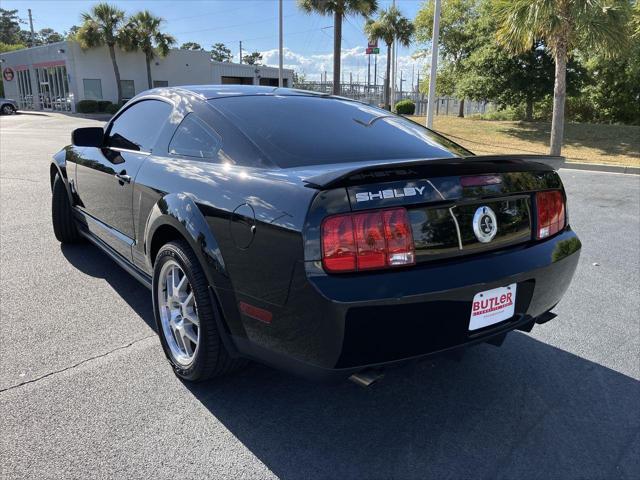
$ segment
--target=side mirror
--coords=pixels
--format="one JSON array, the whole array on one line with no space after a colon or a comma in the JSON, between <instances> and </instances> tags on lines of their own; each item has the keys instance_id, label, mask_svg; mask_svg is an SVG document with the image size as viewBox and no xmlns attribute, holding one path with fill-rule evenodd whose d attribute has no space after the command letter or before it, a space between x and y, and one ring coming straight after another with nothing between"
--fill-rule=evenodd
<instances>
[{"instance_id":1,"label":"side mirror","mask_svg":"<svg viewBox=\"0 0 640 480\"><path fill-rule=\"evenodd\" d=\"M104 131L102 127L86 127L84 128L78 128L73 131L71 137L72 144L75 146L86 147L95 147L99 148L103 146L104 140Z\"/></svg>"}]
</instances>

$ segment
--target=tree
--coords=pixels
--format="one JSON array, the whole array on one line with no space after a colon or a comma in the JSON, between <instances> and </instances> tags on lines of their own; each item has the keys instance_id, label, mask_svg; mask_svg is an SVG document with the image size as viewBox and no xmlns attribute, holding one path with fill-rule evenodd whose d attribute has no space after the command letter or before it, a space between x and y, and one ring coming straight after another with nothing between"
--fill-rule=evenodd
<instances>
[{"instance_id":1,"label":"tree","mask_svg":"<svg viewBox=\"0 0 640 480\"><path fill-rule=\"evenodd\" d=\"M534 104L547 98L553 88L554 66L552 57L541 42L535 42L529 50L519 55L511 55L492 39L473 52L465 61L464 73L457 81L457 91L463 96L477 101L492 100L500 106L517 107L525 103L525 120L532 121ZM577 95L585 81L586 71L576 60L569 60L567 68L567 91L569 95Z\"/></svg>"},{"instance_id":2,"label":"tree","mask_svg":"<svg viewBox=\"0 0 640 480\"><path fill-rule=\"evenodd\" d=\"M116 7L107 3L100 3L93 6L89 12L85 12L81 14L82 23L75 36L82 49L95 48L101 46L106 45L108 49L115 77L117 89L118 103L122 103L122 93L119 70L116 59L115 50L116 45L122 45L123 26L125 15L123 11Z\"/></svg>"},{"instance_id":3,"label":"tree","mask_svg":"<svg viewBox=\"0 0 640 480\"><path fill-rule=\"evenodd\" d=\"M550 155L560 155L563 141L567 59L576 47L591 48L609 55L627 44L629 33L630 4L628 0L495 0L495 14L499 22L498 39L506 48L515 53L527 51L535 40L542 40L553 54L555 65L554 94L550 146Z\"/></svg>"},{"instance_id":4,"label":"tree","mask_svg":"<svg viewBox=\"0 0 640 480\"><path fill-rule=\"evenodd\" d=\"M439 48L440 56L447 62L451 64L451 68L456 77L462 77L464 70L464 61L477 46L478 20L480 14L477 0L448 0L443 2L441 10L439 37ZM427 3L420 9L415 19L416 37L419 42L430 43L432 38L433 31L434 1ZM458 117L464 117L464 97L456 91L460 98Z\"/></svg>"},{"instance_id":5,"label":"tree","mask_svg":"<svg viewBox=\"0 0 640 480\"><path fill-rule=\"evenodd\" d=\"M179 48L181 49L179 50L190 50L201 51L205 50L201 47L201 45L195 42L187 42L182 44Z\"/></svg>"},{"instance_id":6,"label":"tree","mask_svg":"<svg viewBox=\"0 0 640 480\"><path fill-rule=\"evenodd\" d=\"M579 57L584 59L585 66L588 73L588 83L582 91L579 98L569 98L568 109L573 118L584 121L611 122L623 122L629 124L640 125L640 69L640 35L632 37L630 45L614 58L610 58L603 54L587 52L580 52Z\"/></svg>"},{"instance_id":7,"label":"tree","mask_svg":"<svg viewBox=\"0 0 640 480\"><path fill-rule=\"evenodd\" d=\"M65 40L65 36L57 32L50 28L44 28L36 33L36 43L39 45L44 45L63 41Z\"/></svg>"},{"instance_id":8,"label":"tree","mask_svg":"<svg viewBox=\"0 0 640 480\"><path fill-rule=\"evenodd\" d=\"M148 88L152 88L152 78L150 65L152 60L157 56L164 57L168 55L171 47L176 42L173 36L166 34L161 31L161 26L164 20L152 14L147 10L136 13L130 18L124 29L123 44L125 49L129 51L135 51L140 50L144 53L147 73L148 84Z\"/></svg>"},{"instance_id":9,"label":"tree","mask_svg":"<svg viewBox=\"0 0 640 480\"><path fill-rule=\"evenodd\" d=\"M367 17L375 12L378 6L377 0L298 0L298 4L302 10L308 13L317 13L321 15L333 15L334 19L334 37L333 60L333 95L340 95L341 68L342 19L347 15L359 15Z\"/></svg>"},{"instance_id":10,"label":"tree","mask_svg":"<svg viewBox=\"0 0 640 480\"><path fill-rule=\"evenodd\" d=\"M390 99L390 78L391 56L391 47L396 39L402 46L409 46L414 32L414 25L405 17L401 13L394 5L386 9L381 11L379 17L375 20L369 19L365 25L365 32L370 41L382 40L387 46L386 72L384 86L384 103L387 110L391 110Z\"/></svg>"},{"instance_id":11,"label":"tree","mask_svg":"<svg viewBox=\"0 0 640 480\"><path fill-rule=\"evenodd\" d=\"M211 55L212 59L221 62L231 62L232 57L231 50L226 47L224 43L215 43L212 47Z\"/></svg>"},{"instance_id":12,"label":"tree","mask_svg":"<svg viewBox=\"0 0 640 480\"><path fill-rule=\"evenodd\" d=\"M8 44L10 45L23 43L24 37L21 35L20 20L17 14L18 10L6 10L0 8L0 43Z\"/></svg>"},{"instance_id":13,"label":"tree","mask_svg":"<svg viewBox=\"0 0 640 480\"><path fill-rule=\"evenodd\" d=\"M252 65L261 65L262 58L262 54L258 52L253 52L251 53L243 56L243 61L245 64Z\"/></svg>"},{"instance_id":14,"label":"tree","mask_svg":"<svg viewBox=\"0 0 640 480\"><path fill-rule=\"evenodd\" d=\"M80 27L76 25L72 25L69 29L69 30L64 32L64 36L66 40L68 40L77 41L77 40L76 36L80 28Z\"/></svg>"}]
</instances>

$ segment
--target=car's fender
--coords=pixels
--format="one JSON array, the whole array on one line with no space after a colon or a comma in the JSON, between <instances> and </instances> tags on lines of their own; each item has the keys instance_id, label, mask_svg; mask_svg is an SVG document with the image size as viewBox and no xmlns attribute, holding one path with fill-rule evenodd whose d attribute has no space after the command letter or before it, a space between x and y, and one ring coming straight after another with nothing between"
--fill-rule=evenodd
<instances>
[{"instance_id":1,"label":"car's fender","mask_svg":"<svg viewBox=\"0 0 640 480\"><path fill-rule=\"evenodd\" d=\"M209 279L218 282L227 283L228 276L218 243L197 206L190 195L183 193L171 193L160 198L152 208L147 218L144 236L144 249L148 268L153 269L153 261L151 248L155 234L162 225L169 225L175 229L187 240L207 271L207 275L212 274L216 277Z\"/></svg>"},{"instance_id":2,"label":"car's fender","mask_svg":"<svg viewBox=\"0 0 640 480\"><path fill-rule=\"evenodd\" d=\"M183 193L171 193L160 198L152 208L147 218L144 236L144 249L148 270L153 271L152 248L155 234L164 226L171 226L187 241L199 260L211 287L212 292L220 306L229 331L235 335L245 336L239 313L235 296L220 248L219 244L200 210L190 195Z\"/></svg>"}]
</instances>

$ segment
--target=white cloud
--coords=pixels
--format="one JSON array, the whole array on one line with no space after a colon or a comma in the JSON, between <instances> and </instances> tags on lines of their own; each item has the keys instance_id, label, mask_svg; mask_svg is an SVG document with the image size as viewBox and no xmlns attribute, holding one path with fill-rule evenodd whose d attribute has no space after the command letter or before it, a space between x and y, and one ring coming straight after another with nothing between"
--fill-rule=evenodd
<instances>
[{"instance_id":1,"label":"white cloud","mask_svg":"<svg viewBox=\"0 0 640 480\"><path fill-rule=\"evenodd\" d=\"M285 48L283 64L285 68L292 69L300 73L304 73L309 80L319 81L325 71L330 80L333 69L333 56L332 52L318 54L304 55ZM344 80L348 83L350 73L354 82L359 78L362 83L366 81L368 57L363 46L349 49L343 49L341 57L342 73ZM410 83L412 73L418 74L428 62L424 57L415 59L410 55L403 55L398 57L398 77L401 69L404 77ZM264 64L277 67L279 59L277 49L261 51ZM384 76L386 65L386 48L381 48L377 63L378 67L378 83L381 83ZM373 82L374 59L372 54L371 71Z\"/></svg>"}]
</instances>

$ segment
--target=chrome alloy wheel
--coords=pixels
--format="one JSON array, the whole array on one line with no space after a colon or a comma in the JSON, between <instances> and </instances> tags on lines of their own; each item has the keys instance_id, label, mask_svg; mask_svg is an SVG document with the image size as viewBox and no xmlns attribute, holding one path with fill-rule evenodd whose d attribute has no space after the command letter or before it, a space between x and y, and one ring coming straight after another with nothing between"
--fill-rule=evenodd
<instances>
[{"instance_id":1,"label":"chrome alloy wheel","mask_svg":"<svg viewBox=\"0 0 640 480\"><path fill-rule=\"evenodd\" d=\"M183 367L189 367L194 360L198 349L200 337L200 323L193 291L185 273L176 261L168 260L162 267L158 279L157 294L159 311L163 333L165 339L173 357L178 364Z\"/></svg>"}]
</instances>

